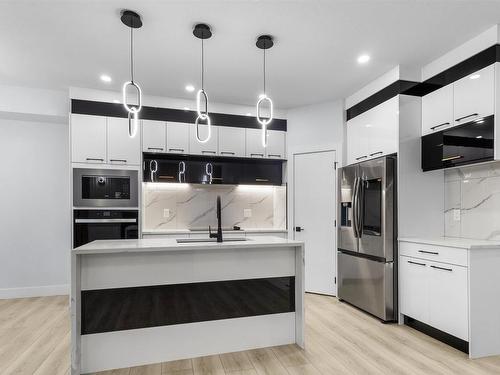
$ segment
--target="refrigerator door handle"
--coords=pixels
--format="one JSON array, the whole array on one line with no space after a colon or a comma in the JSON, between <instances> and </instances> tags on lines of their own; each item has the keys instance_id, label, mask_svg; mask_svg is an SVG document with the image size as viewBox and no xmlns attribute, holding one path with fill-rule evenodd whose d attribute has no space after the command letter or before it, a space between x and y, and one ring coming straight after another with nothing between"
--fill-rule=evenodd
<instances>
[{"instance_id":1,"label":"refrigerator door handle","mask_svg":"<svg viewBox=\"0 0 500 375\"><path fill-rule=\"evenodd\" d=\"M357 198L358 204L357 223L358 227L357 229L358 233L358 237L361 238L362 237L363 223L364 200L364 182L362 178L359 178L358 185Z\"/></svg>"},{"instance_id":2,"label":"refrigerator door handle","mask_svg":"<svg viewBox=\"0 0 500 375\"><path fill-rule=\"evenodd\" d=\"M354 180L354 183L352 197L352 205L353 223L352 227L354 232L354 237L358 239L358 235L357 226L358 228L357 221L357 203L358 205L357 198L358 179L357 176Z\"/></svg>"}]
</instances>

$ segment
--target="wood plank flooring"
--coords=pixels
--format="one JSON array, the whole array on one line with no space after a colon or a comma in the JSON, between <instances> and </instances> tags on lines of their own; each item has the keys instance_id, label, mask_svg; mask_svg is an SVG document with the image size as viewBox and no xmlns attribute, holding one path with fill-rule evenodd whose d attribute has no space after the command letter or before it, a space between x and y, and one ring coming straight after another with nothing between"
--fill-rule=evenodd
<instances>
[{"instance_id":1,"label":"wood plank flooring","mask_svg":"<svg viewBox=\"0 0 500 375\"><path fill-rule=\"evenodd\" d=\"M290 345L169 362L131 368L102 372L97 375L293 375L410 374L467 375L500 374L500 356L471 360L463 353L405 326L385 325L349 305L338 302L335 298L307 294L306 299L306 350ZM69 375L69 350L70 340L68 296L0 300L0 374Z\"/></svg>"}]
</instances>

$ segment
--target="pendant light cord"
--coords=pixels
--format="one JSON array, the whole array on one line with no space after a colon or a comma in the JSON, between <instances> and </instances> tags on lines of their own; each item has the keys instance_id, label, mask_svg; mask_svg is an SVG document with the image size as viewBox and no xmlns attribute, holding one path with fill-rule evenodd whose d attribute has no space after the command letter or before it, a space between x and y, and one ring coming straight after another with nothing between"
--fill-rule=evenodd
<instances>
[{"instance_id":1,"label":"pendant light cord","mask_svg":"<svg viewBox=\"0 0 500 375\"><path fill-rule=\"evenodd\" d=\"M130 61L131 77L131 82L134 83L134 68L133 49L133 29L134 28L130 27L130 57L131 63Z\"/></svg>"},{"instance_id":2,"label":"pendant light cord","mask_svg":"<svg viewBox=\"0 0 500 375\"><path fill-rule=\"evenodd\" d=\"M204 91L204 39L201 39L201 87Z\"/></svg>"},{"instance_id":3,"label":"pendant light cord","mask_svg":"<svg viewBox=\"0 0 500 375\"><path fill-rule=\"evenodd\" d=\"M263 56L263 83L264 95L266 95L266 49L264 49Z\"/></svg>"}]
</instances>

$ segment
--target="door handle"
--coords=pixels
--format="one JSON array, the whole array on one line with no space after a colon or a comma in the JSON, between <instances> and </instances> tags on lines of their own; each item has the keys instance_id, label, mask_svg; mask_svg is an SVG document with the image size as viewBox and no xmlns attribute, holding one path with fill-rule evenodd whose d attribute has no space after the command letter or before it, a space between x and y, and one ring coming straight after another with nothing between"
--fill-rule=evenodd
<instances>
[{"instance_id":1,"label":"door handle","mask_svg":"<svg viewBox=\"0 0 500 375\"><path fill-rule=\"evenodd\" d=\"M355 160L359 160L367 158L369 156L363 155L365 156L361 156L355 159Z\"/></svg>"},{"instance_id":2,"label":"door handle","mask_svg":"<svg viewBox=\"0 0 500 375\"><path fill-rule=\"evenodd\" d=\"M454 269L442 267L431 265L431 268L442 270L452 272L453 270Z\"/></svg>"},{"instance_id":3,"label":"door handle","mask_svg":"<svg viewBox=\"0 0 500 375\"><path fill-rule=\"evenodd\" d=\"M255 156L264 157L264 154L262 153L251 153L250 156L253 157Z\"/></svg>"},{"instance_id":4,"label":"door handle","mask_svg":"<svg viewBox=\"0 0 500 375\"><path fill-rule=\"evenodd\" d=\"M439 255L439 252L428 251L422 250L418 250L418 252L426 254L437 255Z\"/></svg>"},{"instance_id":5,"label":"door handle","mask_svg":"<svg viewBox=\"0 0 500 375\"><path fill-rule=\"evenodd\" d=\"M304 228L299 226L296 226L295 229L296 232L299 232L304 231Z\"/></svg>"},{"instance_id":6,"label":"door handle","mask_svg":"<svg viewBox=\"0 0 500 375\"><path fill-rule=\"evenodd\" d=\"M370 156L374 156L379 154L383 154L383 151L377 151L379 152L371 153Z\"/></svg>"},{"instance_id":7,"label":"door handle","mask_svg":"<svg viewBox=\"0 0 500 375\"><path fill-rule=\"evenodd\" d=\"M149 147L146 149L151 150L163 151L163 148L161 147Z\"/></svg>"},{"instance_id":8,"label":"door handle","mask_svg":"<svg viewBox=\"0 0 500 375\"><path fill-rule=\"evenodd\" d=\"M432 127L429 129L434 130L438 128L446 125L450 125L450 123L448 122L446 122Z\"/></svg>"},{"instance_id":9,"label":"door handle","mask_svg":"<svg viewBox=\"0 0 500 375\"><path fill-rule=\"evenodd\" d=\"M184 152L184 149L180 148L169 148L169 151Z\"/></svg>"},{"instance_id":10,"label":"door handle","mask_svg":"<svg viewBox=\"0 0 500 375\"><path fill-rule=\"evenodd\" d=\"M470 117L474 117L479 115L478 113L475 113L465 116L459 118L454 121L458 122L465 119Z\"/></svg>"},{"instance_id":11,"label":"door handle","mask_svg":"<svg viewBox=\"0 0 500 375\"><path fill-rule=\"evenodd\" d=\"M110 162L121 162L125 163L128 161L125 159L110 159Z\"/></svg>"},{"instance_id":12,"label":"door handle","mask_svg":"<svg viewBox=\"0 0 500 375\"><path fill-rule=\"evenodd\" d=\"M235 155L235 152L223 151L221 151L221 155Z\"/></svg>"},{"instance_id":13,"label":"door handle","mask_svg":"<svg viewBox=\"0 0 500 375\"><path fill-rule=\"evenodd\" d=\"M104 162L104 159L100 158L86 158L87 161L99 161Z\"/></svg>"},{"instance_id":14,"label":"door handle","mask_svg":"<svg viewBox=\"0 0 500 375\"><path fill-rule=\"evenodd\" d=\"M421 266L426 266L426 265L425 263L421 263L412 261L407 261L408 263Z\"/></svg>"},{"instance_id":15,"label":"door handle","mask_svg":"<svg viewBox=\"0 0 500 375\"><path fill-rule=\"evenodd\" d=\"M202 150L202 154L216 154L216 151Z\"/></svg>"}]
</instances>

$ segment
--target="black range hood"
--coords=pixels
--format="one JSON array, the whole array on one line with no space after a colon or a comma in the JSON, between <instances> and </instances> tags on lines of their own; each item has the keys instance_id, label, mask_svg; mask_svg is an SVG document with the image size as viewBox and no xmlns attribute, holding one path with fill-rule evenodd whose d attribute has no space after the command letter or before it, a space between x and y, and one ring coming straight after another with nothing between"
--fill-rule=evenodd
<instances>
[{"instance_id":1,"label":"black range hood","mask_svg":"<svg viewBox=\"0 0 500 375\"><path fill-rule=\"evenodd\" d=\"M480 163L494 160L494 115L490 115L461 125L424 136L421 138L422 164L423 171L428 171Z\"/></svg>"}]
</instances>

